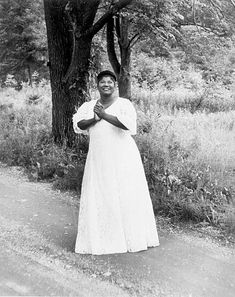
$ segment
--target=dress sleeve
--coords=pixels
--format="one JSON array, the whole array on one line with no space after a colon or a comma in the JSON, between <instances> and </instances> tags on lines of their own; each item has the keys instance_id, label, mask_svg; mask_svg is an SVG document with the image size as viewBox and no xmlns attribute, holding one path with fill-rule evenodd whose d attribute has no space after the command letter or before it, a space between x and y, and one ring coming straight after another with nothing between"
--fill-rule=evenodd
<instances>
[{"instance_id":1,"label":"dress sleeve","mask_svg":"<svg viewBox=\"0 0 235 297\"><path fill-rule=\"evenodd\" d=\"M79 107L77 111L73 116L73 128L75 132L79 134L80 133L87 134L87 131L85 130L81 130L77 125L78 122L82 120L90 119L92 116L92 115L89 109L89 106L88 102L85 102Z\"/></svg>"},{"instance_id":2,"label":"dress sleeve","mask_svg":"<svg viewBox=\"0 0 235 297\"><path fill-rule=\"evenodd\" d=\"M125 99L125 100L120 106L117 116L118 120L129 130L131 135L135 135L137 127L136 126L137 117L135 109L132 103L127 99Z\"/></svg>"}]
</instances>

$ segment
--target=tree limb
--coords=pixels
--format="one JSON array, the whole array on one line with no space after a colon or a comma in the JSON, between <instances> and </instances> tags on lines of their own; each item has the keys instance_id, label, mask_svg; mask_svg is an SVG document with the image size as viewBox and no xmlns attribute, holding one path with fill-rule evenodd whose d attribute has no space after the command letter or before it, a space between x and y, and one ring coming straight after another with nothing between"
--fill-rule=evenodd
<instances>
[{"instance_id":1,"label":"tree limb","mask_svg":"<svg viewBox=\"0 0 235 297\"><path fill-rule=\"evenodd\" d=\"M65 75L62 80L63 83L66 83L73 70L73 63L75 56L76 39L77 25L76 18L74 14L73 13L73 8L70 1L68 1L65 7L65 12L67 16L71 26L72 26L72 30L73 42L72 44L73 46L71 58L71 62L69 67Z\"/></svg>"},{"instance_id":2,"label":"tree limb","mask_svg":"<svg viewBox=\"0 0 235 297\"><path fill-rule=\"evenodd\" d=\"M132 36L132 37L129 41L129 42L128 46L132 47L132 43L131 45L132 41L135 45L136 41L133 40L136 40L134 39L139 40L140 36L140 35L141 34L137 33Z\"/></svg>"},{"instance_id":3,"label":"tree limb","mask_svg":"<svg viewBox=\"0 0 235 297\"><path fill-rule=\"evenodd\" d=\"M82 1L86 3L82 5L86 6L84 7L86 8L82 8L82 13L83 25L84 25L88 28L89 28L93 25L93 21L97 12L99 5L101 1L102 0L88 0L86 1Z\"/></svg>"},{"instance_id":4,"label":"tree limb","mask_svg":"<svg viewBox=\"0 0 235 297\"><path fill-rule=\"evenodd\" d=\"M196 27L199 33L199 31L198 26L196 20L196 15L195 4L195 0L192 0L192 6L193 18L194 24Z\"/></svg>"},{"instance_id":5,"label":"tree limb","mask_svg":"<svg viewBox=\"0 0 235 297\"><path fill-rule=\"evenodd\" d=\"M234 0L230 0L230 1L234 8L235 8L235 4Z\"/></svg>"},{"instance_id":6,"label":"tree limb","mask_svg":"<svg viewBox=\"0 0 235 297\"><path fill-rule=\"evenodd\" d=\"M121 34L120 21L120 16L118 16L120 15L116 16L115 21L115 29L117 36L119 42L121 38Z\"/></svg>"},{"instance_id":7,"label":"tree limb","mask_svg":"<svg viewBox=\"0 0 235 297\"><path fill-rule=\"evenodd\" d=\"M72 45L72 52L71 57L70 64L66 73L62 80L63 83L66 83L72 75L73 72L75 68L75 63L77 52L78 43L78 39L83 37L83 27L88 28L92 25L94 19L99 5L100 4L100 0L98 0L80 1L78 8L75 4L74 0L69 0L65 6L64 10L70 23L73 40Z\"/></svg>"},{"instance_id":8,"label":"tree limb","mask_svg":"<svg viewBox=\"0 0 235 297\"><path fill-rule=\"evenodd\" d=\"M110 18L123 8L131 4L133 0L120 0L114 4L96 23L88 30L83 34L86 36L94 36L107 22Z\"/></svg>"},{"instance_id":9,"label":"tree limb","mask_svg":"<svg viewBox=\"0 0 235 297\"><path fill-rule=\"evenodd\" d=\"M141 37L140 33L139 35L134 38L136 39L132 39L132 40L129 45L130 48L133 48L136 43L138 42Z\"/></svg>"},{"instance_id":10,"label":"tree limb","mask_svg":"<svg viewBox=\"0 0 235 297\"><path fill-rule=\"evenodd\" d=\"M188 22L189 23L181 23L180 26L196 26L198 30L198 26L199 27L203 29L207 32L212 33L219 37L225 37L228 35L224 32L225 33L221 33L210 28L206 27L205 26L198 23L196 25L193 21L192 23Z\"/></svg>"},{"instance_id":11,"label":"tree limb","mask_svg":"<svg viewBox=\"0 0 235 297\"><path fill-rule=\"evenodd\" d=\"M119 76L120 70L120 64L117 58L116 52L115 50L114 33L114 19L112 18L108 21L107 26L107 31L106 35L107 39L107 50L109 59L112 66L116 75Z\"/></svg>"},{"instance_id":12,"label":"tree limb","mask_svg":"<svg viewBox=\"0 0 235 297\"><path fill-rule=\"evenodd\" d=\"M127 49L129 46L128 31L129 33L129 21L127 17L120 16L119 18L120 20L120 26L121 24L120 28L121 36L120 34L121 40L120 40L122 47Z\"/></svg>"},{"instance_id":13,"label":"tree limb","mask_svg":"<svg viewBox=\"0 0 235 297\"><path fill-rule=\"evenodd\" d=\"M222 10L217 3L216 3L212 0L210 0L211 5L218 11L219 11L219 12L222 17L222 20L224 18L224 14ZM230 0L232 1L234 0Z\"/></svg>"}]
</instances>

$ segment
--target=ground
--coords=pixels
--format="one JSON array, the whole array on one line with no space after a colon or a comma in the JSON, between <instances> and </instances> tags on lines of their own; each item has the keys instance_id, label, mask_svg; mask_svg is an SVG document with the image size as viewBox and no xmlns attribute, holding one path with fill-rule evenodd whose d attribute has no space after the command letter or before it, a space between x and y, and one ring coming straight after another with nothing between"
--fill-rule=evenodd
<instances>
[{"instance_id":1,"label":"ground","mask_svg":"<svg viewBox=\"0 0 235 297\"><path fill-rule=\"evenodd\" d=\"M233 247L207 237L197 232L178 229L165 228L158 217L158 227L160 239L160 246L143 252L100 256L74 254L74 248L79 204L77 195L70 193L63 193L53 190L50 184L29 182L21 170L0 165L0 243L1 247L0 262L0 296L103 296L146 296L219 297L235 297L235 251Z\"/></svg>"}]
</instances>

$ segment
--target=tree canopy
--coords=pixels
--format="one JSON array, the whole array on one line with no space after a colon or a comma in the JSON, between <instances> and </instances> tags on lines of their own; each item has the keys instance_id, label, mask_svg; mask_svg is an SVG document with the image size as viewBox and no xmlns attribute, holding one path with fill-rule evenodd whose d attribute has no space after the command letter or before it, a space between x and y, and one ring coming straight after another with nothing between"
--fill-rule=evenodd
<instances>
[{"instance_id":1,"label":"tree canopy","mask_svg":"<svg viewBox=\"0 0 235 297\"><path fill-rule=\"evenodd\" d=\"M0 57L1 77L3 81L7 74L12 74L19 80L26 80L31 81L31 76L33 71L41 72L45 71L45 66L47 49L44 20L43 15L42 4L33 2L28 0L3 0L0 4L0 37L1 41L0 46Z\"/></svg>"},{"instance_id":2,"label":"tree canopy","mask_svg":"<svg viewBox=\"0 0 235 297\"><path fill-rule=\"evenodd\" d=\"M49 66L53 108L52 113L52 119L53 133L56 143L62 143L67 141L71 145L74 140L74 136L71 119L76 107L90 98L89 86L91 67L95 68L95 63L99 64L98 69L102 70L101 58L99 52L104 54L106 47L110 62L118 77L120 94L131 98L131 54L137 55L143 53L152 58L160 57L167 60L176 59L184 65L192 64L204 72L205 77L218 77L222 72L224 81L228 82L225 71L222 71L222 64L214 58L217 54L225 52L231 48L234 41L235 15L235 4L233 0L202 0L198 1L186 0L87 0L44 0L44 8L41 2L36 2L28 0L2 0L0 4L0 68L1 66L0 77L3 82L7 74L13 74L17 80L31 81L32 72L36 70L44 76L47 72L46 64ZM232 71L233 64L232 58L228 68ZM107 23L106 37L103 31ZM45 12L45 21L42 13ZM95 38L99 33L100 38Z\"/></svg>"}]
</instances>

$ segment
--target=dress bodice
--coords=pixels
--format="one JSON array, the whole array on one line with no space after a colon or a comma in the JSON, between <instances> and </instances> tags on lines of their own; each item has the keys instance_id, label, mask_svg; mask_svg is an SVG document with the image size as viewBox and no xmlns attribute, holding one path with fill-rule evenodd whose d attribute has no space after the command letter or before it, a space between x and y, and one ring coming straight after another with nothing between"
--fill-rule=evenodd
<instances>
[{"instance_id":1,"label":"dress bodice","mask_svg":"<svg viewBox=\"0 0 235 297\"><path fill-rule=\"evenodd\" d=\"M90 119L94 117L93 109L97 101L98 100L92 100L88 102L83 103L81 107L78 108L77 113L73 117L73 121L74 131L77 133L85 133L89 132L91 138L93 136L102 137L107 133L114 133L121 136L125 134L132 134L132 135L136 134L136 112L133 105L129 100L124 98L118 97L110 106L105 109L106 112L114 116L116 116L121 123L128 128L128 130L124 130L116 127L113 125L102 119L93 126L92 126L86 131L79 129L77 125L78 122L84 119Z\"/></svg>"}]
</instances>

